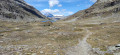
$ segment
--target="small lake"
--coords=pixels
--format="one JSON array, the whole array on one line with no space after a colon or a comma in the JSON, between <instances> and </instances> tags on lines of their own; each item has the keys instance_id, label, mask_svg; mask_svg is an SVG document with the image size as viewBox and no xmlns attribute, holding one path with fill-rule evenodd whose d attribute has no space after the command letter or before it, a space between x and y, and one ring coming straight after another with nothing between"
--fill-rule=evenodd
<instances>
[{"instance_id":1,"label":"small lake","mask_svg":"<svg viewBox=\"0 0 120 55\"><path fill-rule=\"evenodd\" d=\"M47 20L43 21L40 22L47 22L49 21L52 22L57 22L54 20Z\"/></svg>"}]
</instances>

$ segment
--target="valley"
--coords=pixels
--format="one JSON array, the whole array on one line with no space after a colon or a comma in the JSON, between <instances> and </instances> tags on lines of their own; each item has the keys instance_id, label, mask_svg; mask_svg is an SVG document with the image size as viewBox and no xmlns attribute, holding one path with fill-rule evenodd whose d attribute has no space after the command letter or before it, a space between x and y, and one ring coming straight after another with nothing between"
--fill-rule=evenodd
<instances>
[{"instance_id":1,"label":"valley","mask_svg":"<svg viewBox=\"0 0 120 55\"><path fill-rule=\"evenodd\" d=\"M32 6L28 4L23 0L1 0L0 5L0 55L120 55L120 1L118 0L97 0L95 4L94 4L89 8L78 12L72 15L66 17L62 15L56 16L53 17L53 15L48 13L49 14L44 15ZM64 19L57 20L57 21L51 18L62 18ZM48 9L45 10L49 10L53 11L54 10ZM62 6L61 4L57 4L57 5ZM15 9L15 8L19 8L20 9ZM56 9L56 11L60 11L58 10Z\"/></svg>"},{"instance_id":2,"label":"valley","mask_svg":"<svg viewBox=\"0 0 120 55\"><path fill-rule=\"evenodd\" d=\"M112 50L110 51L112 52L106 52L104 51L111 50L107 48L110 47L116 47L114 46L120 43L119 32L120 23L118 22L113 23L97 24L79 24L74 22L70 23L64 22L55 22L50 26L46 26L42 25L45 23L35 22L25 23L21 22L23 23L8 22L6 25L6 22L2 22L1 20L0 30L1 28L0 35L0 54L11 55L11 54L18 55L22 54L23 55L57 55L55 54L66 55L68 52L68 55L74 54L75 55L79 55L83 53L83 55L89 54L94 55L92 54L96 54L95 50L97 53L97 55L100 54L118 54L120 50L117 47ZM94 49L100 49L100 50L96 50ZM101 52L102 50L102 53L98 53ZM60 25L57 24L59 23ZM111 33L110 31L111 29ZM114 30L116 31L113 31Z\"/></svg>"}]
</instances>

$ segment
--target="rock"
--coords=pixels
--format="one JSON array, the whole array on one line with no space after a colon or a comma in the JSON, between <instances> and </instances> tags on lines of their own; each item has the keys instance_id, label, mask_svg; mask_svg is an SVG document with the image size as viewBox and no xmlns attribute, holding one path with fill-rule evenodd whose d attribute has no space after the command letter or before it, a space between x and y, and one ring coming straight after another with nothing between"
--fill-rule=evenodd
<instances>
[{"instance_id":1,"label":"rock","mask_svg":"<svg viewBox=\"0 0 120 55\"><path fill-rule=\"evenodd\" d=\"M17 30L21 28L15 28Z\"/></svg>"},{"instance_id":2,"label":"rock","mask_svg":"<svg viewBox=\"0 0 120 55\"><path fill-rule=\"evenodd\" d=\"M45 22L44 21L43 26L49 26L53 25L53 23L49 21Z\"/></svg>"},{"instance_id":3,"label":"rock","mask_svg":"<svg viewBox=\"0 0 120 55\"><path fill-rule=\"evenodd\" d=\"M108 50L113 51L113 50L117 50L115 46L110 46L109 45Z\"/></svg>"},{"instance_id":4,"label":"rock","mask_svg":"<svg viewBox=\"0 0 120 55\"><path fill-rule=\"evenodd\" d=\"M28 4L23 0L0 0L0 16L1 18L0 19L3 20L10 20L14 21L12 20L16 21L14 20L19 21L23 20L28 21L35 21L36 20L37 21L41 19L41 20L47 18L43 15L36 9L32 6ZM19 9L18 10L18 8L19 8Z\"/></svg>"},{"instance_id":5,"label":"rock","mask_svg":"<svg viewBox=\"0 0 120 55\"><path fill-rule=\"evenodd\" d=\"M32 55L38 55L36 53L32 53Z\"/></svg>"},{"instance_id":6,"label":"rock","mask_svg":"<svg viewBox=\"0 0 120 55\"><path fill-rule=\"evenodd\" d=\"M118 44L114 47L120 47L120 44Z\"/></svg>"},{"instance_id":7,"label":"rock","mask_svg":"<svg viewBox=\"0 0 120 55\"><path fill-rule=\"evenodd\" d=\"M114 55L120 55L120 51L119 53L114 53Z\"/></svg>"},{"instance_id":8,"label":"rock","mask_svg":"<svg viewBox=\"0 0 120 55\"><path fill-rule=\"evenodd\" d=\"M106 23L100 23L100 25L104 25Z\"/></svg>"},{"instance_id":9,"label":"rock","mask_svg":"<svg viewBox=\"0 0 120 55\"><path fill-rule=\"evenodd\" d=\"M27 30L26 33L32 33L32 31L31 30Z\"/></svg>"},{"instance_id":10,"label":"rock","mask_svg":"<svg viewBox=\"0 0 120 55\"><path fill-rule=\"evenodd\" d=\"M42 48L42 46L38 46L38 48Z\"/></svg>"},{"instance_id":11,"label":"rock","mask_svg":"<svg viewBox=\"0 0 120 55\"><path fill-rule=\"evenodd\" d=\"M51 40L56 40L53 38L51 38Z\"/></svg>"},{"instance_id":12,"label":"rock","mask_svg":"<svg viewBox=\"0 0 120 55\"><path fill-rule=\"evenodd\" d=\"M0 34L0 36L5 36L2 34Z\"/></svg>"},{"instance_id":13,"label":"rock","mask_svg":"<svg viewBox=\"0 0 120 55\"><path fill-rule=\"evenodd\" d=\"M39 52L42 54L45 52L41 51Z\"/></svg>"},{"instance_id":14,"label":"rock","mask_svg":"<svg viewBox=\"0 0 120 55\"><path fill-rule=\"evenodd\" d=\"M0 41L1 44L3 41Z\"/></svg>"},{"instance_id":15,"label":"rock","mask_svg":"<svg viewBox=\"0 0 120 55\"><path fill-rule=\"evenodd\" d=\"M49 46L53 44L47 44Z\"/></svg>"},{"instance_id":16,"label":"rock","mask_svg":"<svg viewBox=\"0 0 120 55\"><path fill-rule=\"evenodd\" d=\"M31 53L25 53L25 55L31 55Z\"/></svg>"},{"instance_id":17,"label":"rock","mask_svg":"<svg viewBox=\"0 0 120 55\"><path fill-rule=\"evenodd\" d=\"M57 51L54 51L55 54Z\"/></svg>"},{"instance_id":18,"label":"rock","mask_svg":"<svg viewBox=\"0 0 120 55\"><path fill-rule=\"evenodd\" d=\"M71 20L71 19L76 19L77 18L79 20L83 19L83 18L92 18L92 17L98 17L99 18L99 17L107 17L107 16L111 16L111 14L113 15L113 13L118 13L117 15L119 15L119 13L118 12L120 12L120 6L119 5L120 5L120 0L97 0L97 2L95 4L88 8L88 9L85 9L85 10L79 11L73 15L72 15L68 17L65 20ZM110 8L112 8L110 9ZM105 15L107 15L105 16ZM100 16L98 17L98 16ZM116 14L115 14L116 15ZM116 17L116 16L115 16ZM118 16L119 17L119 16ZM101 19L102 19L102 18Z\"/></svg>"}]
</instances>

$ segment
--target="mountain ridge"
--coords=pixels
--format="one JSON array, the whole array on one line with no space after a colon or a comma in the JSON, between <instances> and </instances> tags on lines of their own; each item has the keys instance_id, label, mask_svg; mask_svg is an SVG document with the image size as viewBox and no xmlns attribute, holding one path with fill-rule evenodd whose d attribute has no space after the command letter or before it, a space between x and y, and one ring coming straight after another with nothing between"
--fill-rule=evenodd
<instances>
[{"instance_id":1,"label":"mountain ridge","mask_svg":"<svg viewBox=\"0 0 120 55\"><path fill-rule=\"evenodd\" d=\"M106 17L112 15L114 13L118 13L120 10L120 0L96 0L98 1L89 8L81 11L79 11L76 13L70 16L66 19L64 20L68 20L76 18L77 19L89 18L94 17L100 16L103 17L106 15ZM105 14L105 15L104 16L104 14Z\"/></svg>"},{"instance_id":2,"label":"mountain ridge","mask_svg":"<svg viewBox=\"0 0 120 55\"><path fill-rule=\"evenodd\" d=\"M28 4L23 0L1 0L0 5L0 16L1 18L0 19L5 20L15 20L19 21L22 20L27 21L31 21L36 20L36 21L41 19L45 19L46 18L43 14L42 16L42 13L41 13L36 9L32 6ZM19 9L18 10L18 8L19 8Z\"/></svg>"}]
</instances>

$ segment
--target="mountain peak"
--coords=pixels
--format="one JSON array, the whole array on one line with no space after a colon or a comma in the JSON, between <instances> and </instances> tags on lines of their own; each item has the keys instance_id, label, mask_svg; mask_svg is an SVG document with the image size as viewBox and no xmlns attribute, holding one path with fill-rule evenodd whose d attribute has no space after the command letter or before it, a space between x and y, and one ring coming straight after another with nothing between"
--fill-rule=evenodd
<instances>
[{"instance_id":1,"label":"mountain peak","mask_svg":"<svg viewBox=\"0 0 120 55\"><path fill-rule=\"evenodd\" d=\"M50 18L54 16L54 15L48 12L44 14L45 16Z\"/></svg>"}]
</instances>

